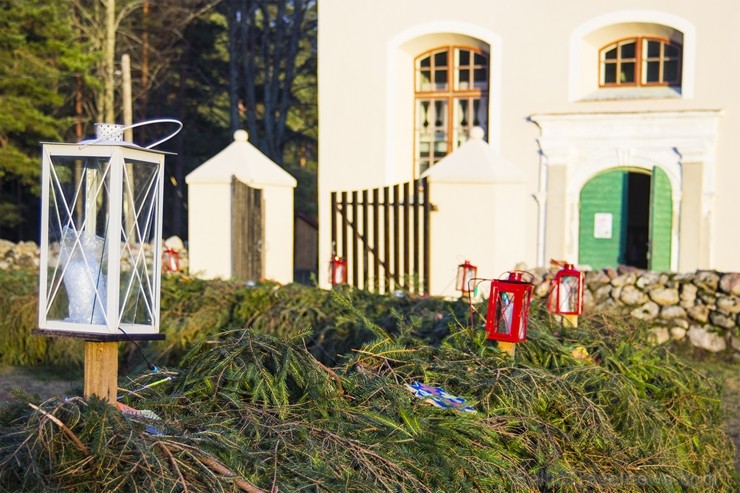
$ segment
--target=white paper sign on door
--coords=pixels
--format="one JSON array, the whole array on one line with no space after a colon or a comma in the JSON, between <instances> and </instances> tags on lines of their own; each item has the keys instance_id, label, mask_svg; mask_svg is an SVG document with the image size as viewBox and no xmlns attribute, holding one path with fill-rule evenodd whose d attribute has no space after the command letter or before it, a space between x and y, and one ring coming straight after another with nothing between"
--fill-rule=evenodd
<instances>
[{"instance_id":1,"label":"white paper sign on door","mask_svg":"<svg viewBox=\"0 0 740 493\"><path fill-rule=\"evenodd\" d=\"M612 233L613 213L595 213L594 220L594 238L607 239L612 239Z\"/></svg>"}]
</instances>

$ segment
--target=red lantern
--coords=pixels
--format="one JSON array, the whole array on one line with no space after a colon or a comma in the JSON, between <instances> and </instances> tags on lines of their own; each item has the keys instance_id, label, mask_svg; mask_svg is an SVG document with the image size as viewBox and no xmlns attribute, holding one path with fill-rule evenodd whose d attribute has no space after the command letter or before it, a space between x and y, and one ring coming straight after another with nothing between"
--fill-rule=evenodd
<instances>
[{"instance_id":1,"label":"red lantern","mask_svg":"<svg viewBox=\"0 0 740 493\"><path fill-rule=\"evenodd\" d=\"M526 341L527 323L533 286L532 282L533 276L527 272L516 271L510 272L507 280L492 280L486 320L487 339L515 343ZM529 281L523 280L523 273L532 277Z\"/></svg>"},{"instance_id":2,"label":"red lantern","mask_svg":"<svg viewBox=\"0 0 740 493\"><path fill-rule=\"evenodd\" d=\"M164 271L169 272L178 272L180 268L179 252L175 250L170 248L163 249L162 267Z\"/></svg>"},{"instance_id":3,"label":"red lantern","mask_svg":"<svg viewBox=\"0 0 740 493\"><path fill-rule=\"evenodd\" d=\"M346 261L339 257L334 256L330 262L330 280L332 285L336 285L343 284L347 282L347 268Z\"/></svg>"},{"instance_id":4,"label":"red lantern","mask_svg":"<svg viewBox=\"0 0 740 493\"><path fill-rule=\"evenodd\" d=\"M550 313L561 315L580 315L583 311L583 273L575 269L573 265L565 262L553 262L554 264L564 266L556 275L550 286L547 308Z\"/></svg>"},{"instance_id":5,"label":"red lantern","mask_svg":"<svg viewBox=\"0 0 740 493\"><path fill-rule=\"evenodd\" d=\"M463 295L468 294L473 290L471 283L472 280L476 278L477 274L477 266L473 265L466 259L463 264L458 265L456 284L456 290L461 291Z\"/></svg>"}]
</instances>

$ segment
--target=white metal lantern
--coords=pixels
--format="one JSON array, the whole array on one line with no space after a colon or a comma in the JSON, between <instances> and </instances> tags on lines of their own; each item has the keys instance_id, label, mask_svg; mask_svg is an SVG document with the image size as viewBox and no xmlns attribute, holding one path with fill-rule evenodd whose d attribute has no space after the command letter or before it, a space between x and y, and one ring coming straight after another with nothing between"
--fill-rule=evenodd
<instances>
[{"instance_id":1,"label":"white metal lantern","mask_svg":"<svg viewBox=\"0 0 740 493\"><path fill-rule=\"evenodd\" d=\"M162 247L161 239L164 165L166 153L149 149L167 138L145 148L123 141L123 125L97 124L97 139L74 144L64 143L44 143L42 149L42 218L40 251L39 334L76 337L100 341L159 339L160 307L160 290Z\"/></svg>"}]
</instances>

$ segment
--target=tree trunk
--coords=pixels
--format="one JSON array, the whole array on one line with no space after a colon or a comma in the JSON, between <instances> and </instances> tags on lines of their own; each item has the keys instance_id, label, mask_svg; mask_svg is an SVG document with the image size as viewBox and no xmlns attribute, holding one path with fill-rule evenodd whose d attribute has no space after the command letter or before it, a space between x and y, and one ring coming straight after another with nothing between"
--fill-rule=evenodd
<instances>
[{"instance_id":1,"label":"tree trunk","mask_svg":"<svg viewBox=\"0 0 740 493\"><path fill-rule=\"evenodd\" d=\"M239 47L244 45L239 43L238 34L240 16L247 15L242 8L240 0L231 0L228 7L228 26L229 42L228 46L229 64L229 92L230 114L230 127L232 134L240 128L239 102L238 97L239 91L238 78L239 62L241 57L239 55Z\"/></svg>"},{"instance_id":2,"label":"tree trunk","mask_svg":"<svg viewBox=\"0 0 740 493\"><path fill-rule=\"evenodd\" d=\"M114 69L115 57L115 0L106 0L105 7L105 27L104 61L105 69L104 92L104 112L103 110L104 123L115 123L115 113L114 109L115 89Z\"/></svg>"},{"instance_id":3,"label":"tree trunk","mask_svg":"<svg viewBox=\"0 0 740 493\"><path fill-rule=\"evenodd\" d=\"M141 77L140 75L142 93L139 104L139 117L142 121L146 120L148 112L148 94L147 89L149 82L149 31L150 9L150 0L143 0L142 13L142 23L143 27L142 42Z\"/></svg>"}]
</instances>

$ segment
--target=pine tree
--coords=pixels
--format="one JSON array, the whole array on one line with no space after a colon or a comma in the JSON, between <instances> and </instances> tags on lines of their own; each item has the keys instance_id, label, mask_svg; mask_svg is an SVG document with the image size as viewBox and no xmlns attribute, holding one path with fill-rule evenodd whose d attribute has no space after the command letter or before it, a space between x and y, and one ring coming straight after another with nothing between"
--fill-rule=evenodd
<instances>
[{"instance_id":1,"label":"pine tree","mask_svg":"<svg viewBox=\"0 0 740 493\"><path fill-rule=\"evenodd\" d=\"M77 79L85 75L91 59L83 54L84 44L76 37L72 27L68 3L61 0L0 0L0 236L14 239L36 237L38 229L37 218L39 176L40 172L39 141L61 140L72 124L65 95L72 94Z\"/></svg>"}]
</instances>

